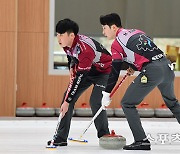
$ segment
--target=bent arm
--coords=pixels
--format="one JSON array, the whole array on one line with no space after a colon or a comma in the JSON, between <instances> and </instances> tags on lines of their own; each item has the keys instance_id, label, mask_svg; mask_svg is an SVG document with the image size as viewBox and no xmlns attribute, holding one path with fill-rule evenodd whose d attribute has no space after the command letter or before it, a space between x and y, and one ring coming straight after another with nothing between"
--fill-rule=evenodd
<instances>
[{"instance_id":1,"label":"bent arm","mask_svg":"<svg viewBox=\"0 0 180 154\"><path fill-rule=\"evenodd\" d=\"M119 77L120 71L121 71L122 63L124 63L120 60L113 60L112 63L112 67L111 72L109 76L109 77L105 91L106 92L111 93L112 90L116 84Z\"/></svg>"}]
</instances>

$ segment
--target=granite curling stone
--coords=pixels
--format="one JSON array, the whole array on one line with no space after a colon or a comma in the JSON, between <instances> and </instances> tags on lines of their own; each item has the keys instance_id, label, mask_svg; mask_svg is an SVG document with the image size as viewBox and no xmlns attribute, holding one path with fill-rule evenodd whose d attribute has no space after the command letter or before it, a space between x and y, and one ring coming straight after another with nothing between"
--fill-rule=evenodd
<instances>
[{"instance_id":1,"label":"granite curling stone","mask_svg":"<svg viewBox=\"0 0 180 154\"><path fill-rule=\"evenodd\" d=\"M41 107L35 109L36 116L43 117L48 117L55 116L55 109L53 108L48 107L47 104L48 103L43 103Z\"/></svg>"},{"instance_id":2,"label":"granite curling stone","mask_svg":"<svg viewBox=\"0 0 180 154\"><path fill-rule=\"evenodd\" d=\"M92 117L92 112L90 107L88 107L87 103L82 103L80 108L76 108L75 111L75 115L79 117Z\"/></svg>"},{"instance_id":3,"label":"granite curling stone","mask_svg":"<svg viewBox=\"0 0 180 154\"><path fill-rule=\"evenodd\" d=\"M116 117L125 117L124 111L123 110L121 106L118 107L114 109L114 113Z\"/></svg>"},{"instance_id":4,"label":"granite curling stone","mask_svg":"<svg viewBox=\"0 0 180 154\"><path fill-rule=\"evenodd\" d=\"M154 109L152 109L148 103L144 102L142 102L137 108L138 112L140 116L140 117L145 118L152 118L154 115Z\"/></svg>"},{"instance_id":5,"label":"granite curling stone","mask_svg":"<svg viewBox=\"0 0 180 154\"><path fill-rule=\"evenodd\" d=\"M114 109L112 108L106 108L106 112L108 117L113 117L114 115Z\"/></svg>"},{"instance_id":6,"label":"granite curling stone","mask_svg":"<svg viewBox=\"0 0 180 154\"><path fill-rule=\"evenodd\" d=\"M55 116L59 116L60 112L60 108L55 108ZM74 116L75 112L75 110L73 110L73 112L72 116Z\"/></svg>"},{"instance_id":7,"label":"granite curling stone","mask_svg":"<svg viewBox=\"0 0 180 154\"><path fill-rule=\"evenodd\" d=\"M35 109L31 107L28 107L26 102L23 102L21 106L16 109L16 116L19 117L19 116L22 117L28 117L36 115L35 114Z\"/></svg>"},{"instance_id":8,"label":"granite curling stone","mask_svg":"<svg viewBox=\"0 0 180 154\"><path fill-rule=\"evenodd\" d=\"M170 118L174 117L174 116L170 109L168 108L167 108L166 104L163 103L161 106L161 107L155 109L155 117L162 118Z\"/></svg>"},{"instance_id":9,"label":"granite curling stone","mask_svg":"<svg viewBox=\"0 0 180 154\"><path fill-rule=\"evenodd\" d=\"M116 135L113 129L111 132L111 134L102 136L103 137L99 138L99 143L100 147L104 148L105 149L112 149L110 150L122 149L126 144L126 138L120 135Z\"/></svg>"}]
</instances>

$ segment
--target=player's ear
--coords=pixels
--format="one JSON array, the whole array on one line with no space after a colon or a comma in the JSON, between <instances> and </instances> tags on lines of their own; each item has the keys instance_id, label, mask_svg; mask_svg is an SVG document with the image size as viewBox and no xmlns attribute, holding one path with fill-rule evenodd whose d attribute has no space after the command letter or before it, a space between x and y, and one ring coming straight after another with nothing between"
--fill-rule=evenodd
<instances>
[{"instance_id":1,"label":"player's ear","mask_svg":"<svg viewBox=\"0 0 180 154\"><path fill-rule=\"evenodd\" d=\"M67 34L70 36L72 36L74 34L71 32Z\"/></svg>"},{"instance_id":2,"label":"player's ear","mask_svg":"<svg viewBox=\"0 0 180 154\"><path fill-rule=\"evenodd\" d=\"M117 27L114 23L111 27L112 30L116 31Z\"/></svg>"},{"instance_id":3,"label":"player's ear","mask_svg":"<svg viewBox=\"0 0 180 154\"><path fill-rule=\"evenodd\" d=\"M76 35L72 32L68 34L70 35L69 36L72 38L76 37L74 36Z\"/></svg>"}]
</instances>

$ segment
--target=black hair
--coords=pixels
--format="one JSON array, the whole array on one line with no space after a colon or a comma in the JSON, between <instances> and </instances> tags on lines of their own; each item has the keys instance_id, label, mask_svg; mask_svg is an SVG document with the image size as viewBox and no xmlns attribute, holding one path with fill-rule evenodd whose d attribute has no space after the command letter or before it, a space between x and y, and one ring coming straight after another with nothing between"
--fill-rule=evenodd
<instances>
[{"instance_id":1,"label":"black hair","mask_svg":"<svg viewBox=\"0 0 180 154\"><path fill-rule=\"evenodd\" d=\"M68 33L72 33L73 32L76 36L79 31L79 27L78 24L70 19L66 18L67 19L60 20L56 25L56 32L62 34L66 32Z\"/></svg>"},{"instance_id":2,"label":"black hair","mask_svg":"<svg viewBox=\"0 0 180 154\"><path fill-rule=\"evenodd\" d=\"M122 27L121 22L120 16L119 15L115 13L110 13L112 14L103 15L105 16L101 15L100 17L100 21L101 25L108 25L109 27L113 25L116 25L118 27Z\"/></svg>"}]
</instances>

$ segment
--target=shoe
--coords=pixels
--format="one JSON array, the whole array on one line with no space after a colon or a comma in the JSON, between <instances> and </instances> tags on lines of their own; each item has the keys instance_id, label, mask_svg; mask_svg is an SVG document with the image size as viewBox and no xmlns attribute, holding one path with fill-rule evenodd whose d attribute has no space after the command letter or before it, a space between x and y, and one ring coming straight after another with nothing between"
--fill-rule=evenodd
<instances>
[{"instance_id":1,"label":"shoe","mask_svg":"<svg viewBox=\"0 0 180 154\"><path fill-rule=\"evenodd\" d=\"M145 140L143 141L144 140L140 141L136 141L133 143L129 145L124 146L123 149L126 150L151 150L151 145L148 139Z\"/></svg>"},{"instance_id":2,"label":"shoe","mask_svg":"<svg viewBox=\"0 0 180 154\"><path fill-rule=\"evenodd\" d=\"M67 146L67 140L65 140L61 138L57 138L56 140L55 138L53 145L56 146ZM47 142L48 147L50 144L51 144L51 140Z\"/></svg>"}]
</instances>

